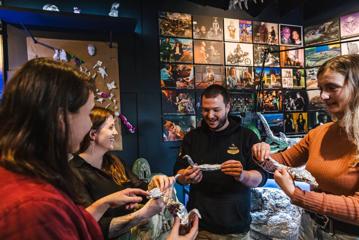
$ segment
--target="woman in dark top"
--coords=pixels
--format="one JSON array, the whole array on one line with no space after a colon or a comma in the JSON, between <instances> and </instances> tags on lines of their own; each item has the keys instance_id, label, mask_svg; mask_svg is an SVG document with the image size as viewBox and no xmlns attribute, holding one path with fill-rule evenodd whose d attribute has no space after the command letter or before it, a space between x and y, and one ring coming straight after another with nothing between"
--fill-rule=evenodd
<instances>
[{"instance_id":1,"label":"woman in dark top","mask_svg":"<svg viewBox=\"0 0 359 240\"><path fill-rule=\"evenodd\" d=\"M125 167L121 160L108 152L114 148L115 136L118 134L115 127L115 119L112 112L104 108L96 107L91 111L92 128L81 143L80 153L73 158L70 163L71 167L75 170L84 185L79 189L87 205L102 197L123 189L135 187L147 190L148 187L146 183L141 181ZM160 200L149 200L140 210L133 212L125 208L115 208L108 210L99 222L106 239L116 238L125 239L129 238L128 230L132 227L148 219L162 210L164 203ZM174 179L164 176L155 176L149 184L152 187L157 186L162 190L166 190L172 186Z\"/></svg>"},{"instance_id":2,"label":"woman in dark top","mask_svg":"<svg viewBox=\"0 0 359 240\"><path fill-rule=\"evenodd\" d=\"M305 130L305 126L306 120L304 118L302 113L299 113L297 120L296 119L297 125L297 132L304 132Z\"/></svg>"}]
</instances>

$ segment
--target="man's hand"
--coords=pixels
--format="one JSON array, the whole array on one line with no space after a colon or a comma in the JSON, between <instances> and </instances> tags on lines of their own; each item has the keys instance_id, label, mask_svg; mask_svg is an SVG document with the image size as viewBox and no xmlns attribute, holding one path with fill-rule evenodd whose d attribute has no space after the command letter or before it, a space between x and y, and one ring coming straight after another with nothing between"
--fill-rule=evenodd
<instances>
[{"instance_id":1,"label":"man's hand","mask_svg":"<svg viewBox=\"0 0 359 240\"><path fill-rule=\"evenodd\" d=\"M233 176L237 181L241 181L241 177L243 170L243 166L240 161L234 160L228 160L221 164L221 171L225 174L231 176Z\"/></svg>"},{"instance_id":2,"label":"man's hand","mask_svg":"<svg viewBox=\"0 0 359 240\"><path fill-rule=\"evenodd\" d=\"M267 158L270 156L270 145L264 142L259 143L255 144L252 147L252 155L255 161L262 162Z\"/></svg>"},{"instance_id":3,"label":"man's hand","mask_svg":"<svg viewBox=\"0 0 359 240\"><path fill-rule=\"evenodd\" d=\"M149 184L149 190L150 190L155 187L157 187L163 192L172 187L175 181L174 177L169 177L165 175L155 175L157 176L153 176L150 183Z\"/></svg>"},{"instance_id":4,"label":"man's hand","mask_svg":"<svg viewBox=\"0 0 359 240\"><path fill-rule=\"evenodd\" d=\"M198 233L198 225L199 219L197 215L195 213L193 217L193 220L190 222L191 228L188 233L185 233L185 235L180 235L181 229L180 220L177 216L175 219L175 221L172 229L170 233L167 238L167 240L194 240L196 237Z\"/></svg>"},{"instance_id":5,"label":"man's hand","mask_svg":"<svg viewBox=\"0 0 359 240\"><path fill-rule=\"evenodd\" d=\"M202 176L202 172L198 167L194 166L195 167L190 166L185 169L182 169L178 171L178 175L179 173L180 175L178 178L178 182L184 185L189 184L195 184L199 183L202 179L203 175Z\"/></svg>"}]
</instances>

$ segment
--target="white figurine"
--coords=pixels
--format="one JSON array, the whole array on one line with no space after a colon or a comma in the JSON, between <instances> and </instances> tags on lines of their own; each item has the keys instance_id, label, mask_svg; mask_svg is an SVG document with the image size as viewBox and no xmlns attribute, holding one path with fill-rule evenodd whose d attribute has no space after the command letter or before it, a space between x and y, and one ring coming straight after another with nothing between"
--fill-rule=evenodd
<instances>
[{"instance_id":1,"label":"white figurine","mask_svg":"<svg viewBox=\"0 0 359 240\"><path fill-rule=\"evenodd\" d=\"M98 72L104 80L108 75L107 71L106 73L106 68L101 66L102 67L99 67L97 72Z\"/></svg>"},{"instance_id":2,"label":"white figurine","mask_svg":"<svg viewBox=\"0 0 359 240\"><path fill-rule=\"evenodd\" d=\"M106 83L108 90L111 91L111 90L116 88L115 82L113 81L110 83Z\"/></svg>"},{"instance_id":3,"label":"white figurine","mask_svg":"<svg viewBox=\"0 0 359 240\"><path fill-rule=\"evenodd\" d=\"M96 49L94 45L92 44L88 44L87 48L89 56L90 55L91 56L95 56L96 52Z\"/></svg>"},{"instance_id":4,"label":"white figurine","mask_svg":"<svg viewBox=\"0 0 359 240\"><path fill-rule=\"evenodd\" d=\"M61 49L60 52L60 61L67 62L68 62L67 55L66 51L63 49Z\"/></svg>"},{"instance_id":5,"label":"white figurine","mask_svg":"<svg viewBox=\"0 0 359 240\"><path fill-rule=\"evenodd\" d=\"M75 6L73 8L73 13L78 14L82 13L81 12L81 9L79 7Z\"/></svg>"},{"instance_id":6,"label":"white figurine","mask_svg":"<svg viewBox=\"0 0 359 240\"><path fill-rule=\"evenodd\" d=\"M118 11L120 4L119 2L114 2L111 7L111 9L109 13L109 16L114 17L118 17Z\"/></svg>"},{"instance_id":7,"label":"white figurine","mask_svg":"<svg viewBox=\"0 0 359 240\"><path fill-rule=\"evenodd\" d=\"M101 67L103 62L99 60L97 62L93 67L94 70L96 67Z\"/></svg>"},{"instance_id":8,"label":"white figurine","mask_svg":"<svg viewBox=\"0 0 359 240\"><path fill-rule=\"evenodd\" d=\"M54 11L59 12L59 8L55 5L49 4L47 4L43 6L43 10L50 11Z\"/></svg>"},{"instance_id":9,"label":"white figurine","mask_svg":"<svg viewBox=\"0 0 359 240\"><path fill-rule=\"evenodd\" d=\"M54 49L54 51L53 60L58 61L60 61L60 54L59 49Z\"/></svg>"}]
</instances>

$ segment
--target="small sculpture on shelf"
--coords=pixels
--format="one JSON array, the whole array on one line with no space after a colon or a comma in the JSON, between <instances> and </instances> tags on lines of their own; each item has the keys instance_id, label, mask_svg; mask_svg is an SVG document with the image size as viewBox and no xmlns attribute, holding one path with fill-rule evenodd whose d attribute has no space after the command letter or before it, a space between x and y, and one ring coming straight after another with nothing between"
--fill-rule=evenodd
<instances>
[{"instance_id":1,"label":"small sculpture on shelf","mask_svg":"<svg viewBox=\"0 0 359 240\"><path fill-rule=\"evenodd\" d=\"M118 17L118 10L120 6L120 3L118 2L114 2L111 7L111 9L109 13L109 16L114 17Z\"/></svg>"}]
</instances>

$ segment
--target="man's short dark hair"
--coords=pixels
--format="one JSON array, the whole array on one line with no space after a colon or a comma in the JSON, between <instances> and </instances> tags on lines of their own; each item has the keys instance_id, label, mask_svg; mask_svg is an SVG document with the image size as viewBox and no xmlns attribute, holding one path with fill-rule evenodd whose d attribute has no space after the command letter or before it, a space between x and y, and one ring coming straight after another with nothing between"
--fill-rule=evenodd
<instances>
[{"instance_id":1,"label":"man's short dark hair","mask_svg":"<svg viewBox=\"0 0 359 240\"><path fill-rule=\"evenodd\" d=\"M218 95L222 95L224 103L226 106L230 101L230 97L229 93L226 88L220 85L214 84L206 88L204 91L201 95L201 99L202 101L204 95L207 98L214 98L218 96Z\"/></svg>"}]
</instances>

